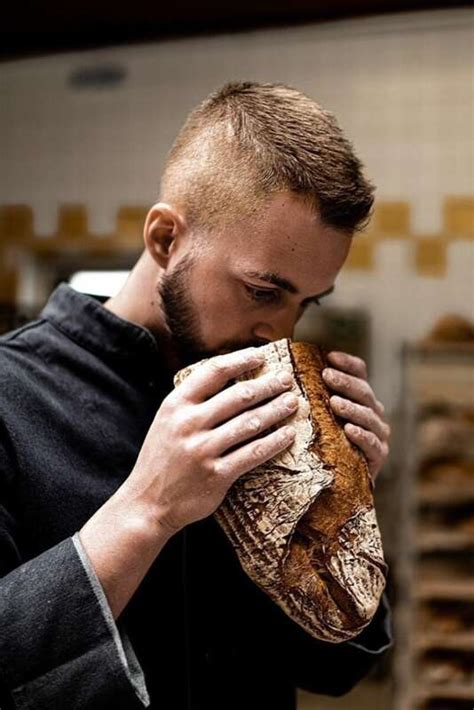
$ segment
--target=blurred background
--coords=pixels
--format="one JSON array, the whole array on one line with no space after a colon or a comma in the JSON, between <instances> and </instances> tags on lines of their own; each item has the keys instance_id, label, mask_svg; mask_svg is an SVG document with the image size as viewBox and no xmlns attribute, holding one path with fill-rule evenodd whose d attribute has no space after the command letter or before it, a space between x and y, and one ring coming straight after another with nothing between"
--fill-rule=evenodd
<instances>
[{"instance_id":1,"label":"blurred background","mask_svg":"<svg viewBox=\"0 0 474 710\"><path fill-rule=\"evenodd\" d=\"M358 708L473 710L474 702L474 360L474 12L462 3L334 1L331 6L309 1L262 3L243 0L236 7L207 2L190 7L178 2L165 10L142 0L121 10L116 4L83 2L73 7L50 2L24 12L21 6L3 11L0 56L0 333L34 319L57 283L67 281L80 290L102 298L115 293L142 250L143 221L156 196L165 155L188 112L211 91L230 80L280 81L295 86L335 113L377 187L375 215L365 233L356 237L334 292L322 307L307 311L296 337L361 355L368 363L371 386L385 405L393 433L391 455L376 483L376 506L390 572L388 591L394 612L396 646L358 687L341 699L299 694L299 710Z\"/></svg>"}]
</instances>

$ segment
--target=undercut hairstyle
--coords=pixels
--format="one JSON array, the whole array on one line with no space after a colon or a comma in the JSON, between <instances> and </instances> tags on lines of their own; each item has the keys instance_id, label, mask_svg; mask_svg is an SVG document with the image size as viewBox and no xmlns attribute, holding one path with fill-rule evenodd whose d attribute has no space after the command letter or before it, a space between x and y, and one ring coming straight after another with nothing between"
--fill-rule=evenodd
<instances>
[{"instance_id":1,"label":"undercut hairstyle","mask_svg":"<svg viewBox=\"0 0 474 710\"><path fill-rule=\"evenodd\" d=\"M344 135L334 115L294 88L281 84L246 82L232 82L210 95L191 112L169 152L161 180L160 199L182 210L190 229L198 228L206 231L256 214L276 191L289 190L303 198L319 217L323 224L351 235L364 229L370 220L375 188L363 175L363 167L350 142Z\"/></svg>"}]
</instances>

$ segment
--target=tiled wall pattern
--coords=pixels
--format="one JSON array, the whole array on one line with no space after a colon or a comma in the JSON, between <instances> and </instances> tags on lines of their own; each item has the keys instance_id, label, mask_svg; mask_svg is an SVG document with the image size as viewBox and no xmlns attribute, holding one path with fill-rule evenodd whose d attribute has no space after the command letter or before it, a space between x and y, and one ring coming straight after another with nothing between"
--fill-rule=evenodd
<instances>
[{"instance_id":1,"label":"tiled wall pattern","mask_svg":"<svg viewBox=\"0 0 474 710\"><path fill-rule=\"evenodd\" d=\"M210 91L232 78L283 82L301 88L334 113L356 148L377 188L379 210L367 235L359 236L330 300L333 305L365 307L371 315L374 346L372 385L389 410L396 403L399 389L398 354L401 342L422 336L442 313L454 312L473 318L473 286L472 195L474 191L474 73L473 66L474 16L471 8L450 8L210 37L201 37L7 62L0 66L0 154L2 158L1 205L29 205L34 215L34 229L42 245L58 231L58 205L86 205L87 214L72 211L62 216L76 236L86 228L93 235L106 235L96 243L105 248L107 236L116 232L117 212L125 205L150 206L157 196L160 172L167 152L188 111ZM119 62L127 73L123 84L108 90L71 90L67 78L74 69Z\"/></svg>"},{"instance_id":2,"label":"tiled wall pattern","mask_svg":"<svg viewBox=\"0 0 474 710\"><path fill-rule=\"evenodd\" d=\"M407 269L415 271L419 276L445 277L448 271L449 249L452 244L461 240L474 240L474 197L466 196L449 196L444 199L442 207L442 231L438 234L417 234L412 230L410 204L406 202L378 202L370 225L366 232L355 239L345 266L346 269L371 270L375 268L377 247L387 240L401 240L409 245L407 252Z\"/></svg>"},{"instance_id":3,"label":"tiled wall pattern","mask_svg":"<svg viewBox=\"0 0 474 710\"><path fill-rule=\"evenodd\" d=\"M406 269L415 272L420 276L446 277L448 271L449 249L456 242L474 240L474 196L449 196L444 199L442 207L442 233L432 235L418 234L412 230L410 204L402 201L377 202L369 228L355 237L344 270L373 271L376 267L376 251L386 241L400 240L408 246ZM143 226L149 207L145 205L123 206L118 209L114 227L110 233L94 233L90 230L87 206L79 204L65 204L59 206L56 227L51 234L35 234L33 207L24 204L0 205L0 253L20 248L40 253L52 253L63 250L76 250L82 254L107 253L123 250L138 251L141 247ZM0 294L4 297L10 294L2 283Z\"/></svg>"}]
</instances>

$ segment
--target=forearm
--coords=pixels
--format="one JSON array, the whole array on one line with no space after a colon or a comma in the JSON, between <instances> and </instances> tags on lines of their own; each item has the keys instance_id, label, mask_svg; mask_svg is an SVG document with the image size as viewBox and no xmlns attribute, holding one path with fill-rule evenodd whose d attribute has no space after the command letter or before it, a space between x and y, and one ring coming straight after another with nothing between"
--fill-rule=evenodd
<instances>
[{"instance_id":1,"label":"forearm","mask_svg":"<svg viewBox=\"0 0 474 710\"><path fill-rule=\"evenodd\" d=\"M117 619L135 592L155 559L172 535L171 531L160 522L160 514L131 493L125 483L85 524L79 532L79 537L106 595L113 617Z\"/></svg>"}]
</instances>

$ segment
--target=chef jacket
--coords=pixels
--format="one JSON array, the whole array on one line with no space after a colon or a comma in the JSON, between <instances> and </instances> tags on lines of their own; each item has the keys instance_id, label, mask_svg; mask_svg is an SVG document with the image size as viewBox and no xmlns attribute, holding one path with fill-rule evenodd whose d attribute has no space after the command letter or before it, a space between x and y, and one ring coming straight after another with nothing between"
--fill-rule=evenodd
<instances>
[{"instance_id":1,"label":"chef jacket","mask_svg":"<svg viewBox=\"0 0 474 710\"><path fill-rule=\"evenodd\" d=\"M296 687L335 696L348 692L374 665L392 644L390 607L385 592L372 622L353 640L335 644L314 639L288 617L243 571L233 548L213 516L187 526L167 542L118 620L114 621L104 592L77 532L128 477L160 403L173 386L157 341L149 330L112 314L98 299L76 292L64 283L56 288L37 320L0 338L0 708L27 710L131 710L147 707L156 710L254 710L295 710Z\"/></svg>"}]
</instances>

